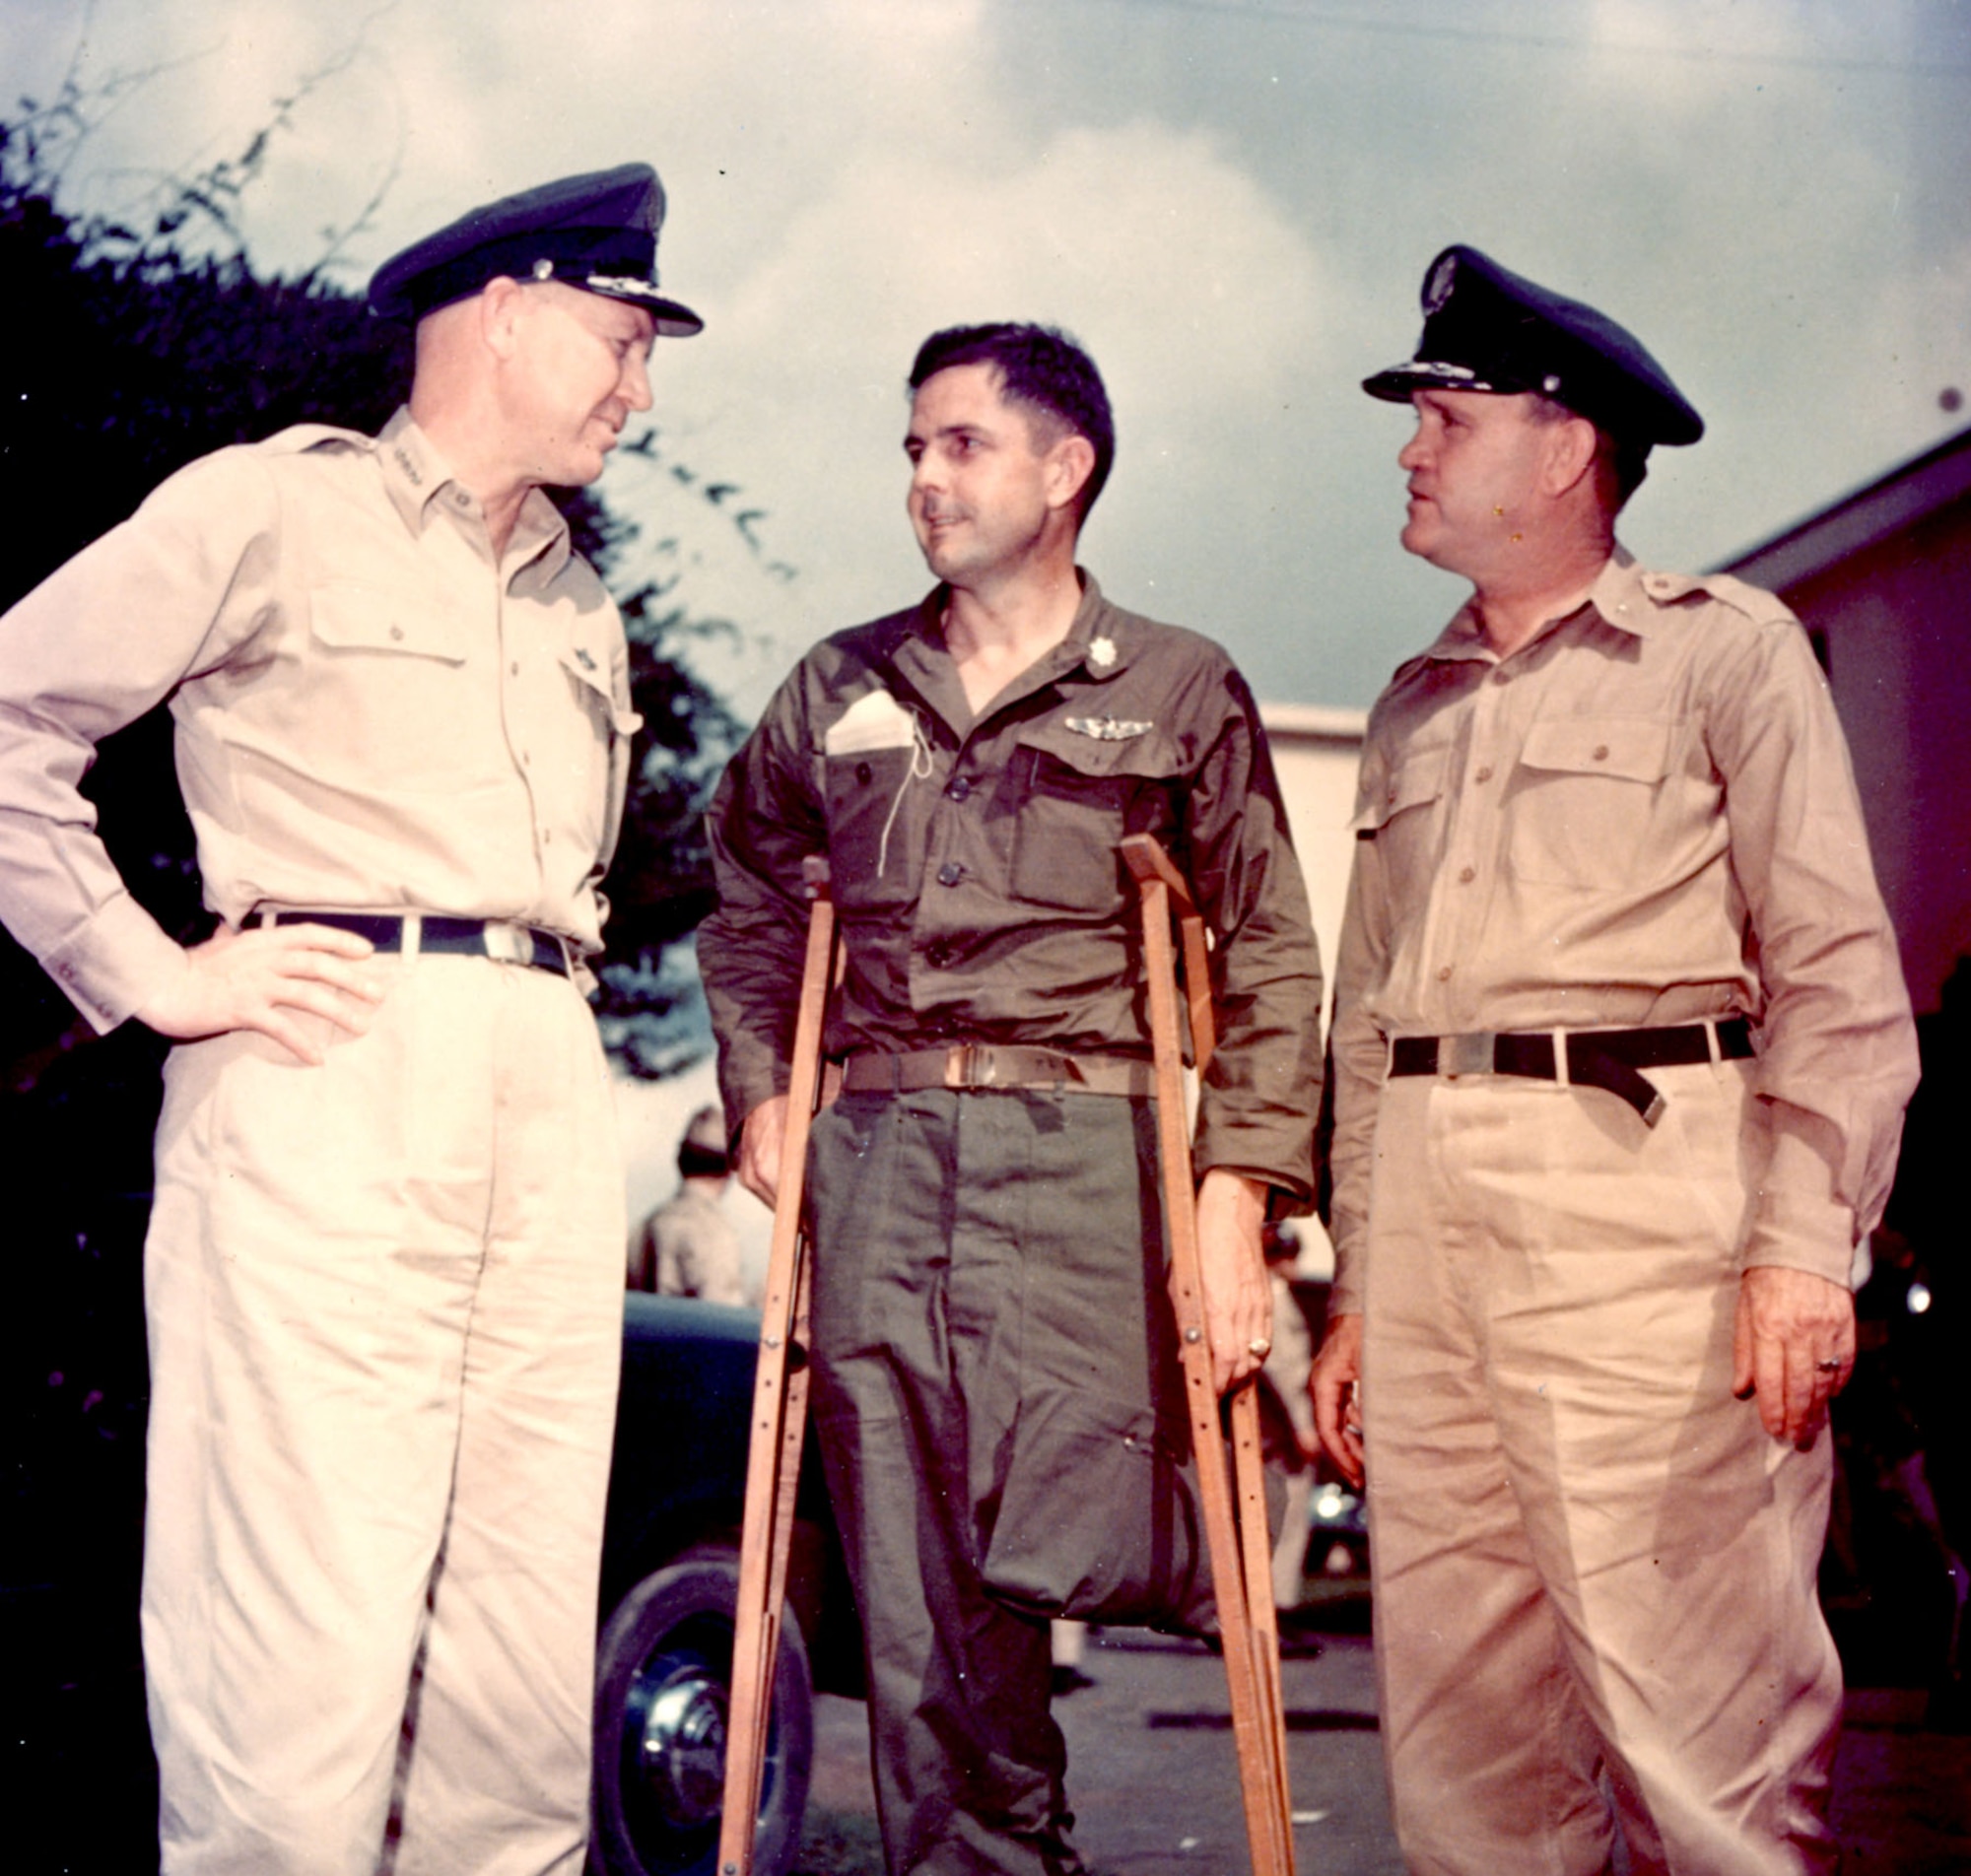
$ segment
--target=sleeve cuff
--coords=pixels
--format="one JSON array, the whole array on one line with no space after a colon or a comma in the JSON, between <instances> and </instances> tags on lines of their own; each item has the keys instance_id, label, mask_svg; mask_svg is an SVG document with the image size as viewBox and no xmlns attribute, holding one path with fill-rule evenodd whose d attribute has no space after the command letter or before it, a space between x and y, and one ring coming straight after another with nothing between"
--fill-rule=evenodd
<instances>
[{"instance_id":1,"label":"sleeve cuff","mask_svg":"<svg viewBox=\"0 0 1971 1876\"><path fill-rule=\"evenodd\" d=\"M187 966L185 950L166 934L155 918L126 892L104 903L78 931L42 958L41 964L99 1034L108 1033L145 1006Z\"/></svg>"}]
</instances>

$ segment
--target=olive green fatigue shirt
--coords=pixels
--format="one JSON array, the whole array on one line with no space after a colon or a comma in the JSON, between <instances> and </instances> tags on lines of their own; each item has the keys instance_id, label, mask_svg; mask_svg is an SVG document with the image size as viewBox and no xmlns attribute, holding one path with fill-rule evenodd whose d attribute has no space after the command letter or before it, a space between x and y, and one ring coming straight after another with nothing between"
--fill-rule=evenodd
<instances>
[{"instance_id":1,"label":"olive green fatigue shirt","mask_svg":"<svg viewBox=\"0 0 1971 1876\"><path fill-rule=\"evenodd\" d=\"M974 717L941 632L945 588L914 608L826 638L796 666L721 781L709 821L721 904L700 931L699 958L720 1045L725 1112L741 1116L786 1087L807 912L800 891L802 858L827 853L847 951L847 977L830 1010L826 1053L900 1052L963 1041L1147 1054L1149 1045L1136 893L1117 849L1125 833L1156 835L1190 878L1213 939L1220 1044L1202 1086L1194 1164L1243 1171L1302 1199L1312 1191L1312 1121L1320 1089L1320 969L1306 899L1257 707L1239 672L1209 639L1116 608L1085 573L1083 598L1068 635Z\"/></svg>"},{"instance_id":2,"label":"olive green fatigue shirt","mask_svg":"<svg viewBox=\"0 0 1971 1876\"><path fill-rule=\"evenodd\" d=\"M182 969L182 953L129 895L94 831L94 810L77 789L99 740L168 697L176 722L176 759L209 906L236 926L259 904L323 909L413 910L522 921L565 934L579 954L598 950L604 906L596 887L618 833L632 731L624 636L617 610L546 497L530 493L507 552L496 562L481 509L403 410L376 438L312 425L199 459L162 484L134 515L54 573L0 621L0 899L8 925L101 1031L123 1021Z\"/></svg>"},{"instance_id":3,"label":"olive green fatigue shirt","mask_svg":"<svg viewBox=\"0 0 1971 1876\"><path fill-rule=\"evenodd\" d=\"M1391 1036L1673 1025L1742 1013L1758 1026L1758 1127L1747 1161L1757 1192L1744 1262L1799 1267L1846 1284L1855 1241L1880 1219L1917 1066L1914 1030L1893 933L1877 891L1842 730L1804 634L1781 602L1734 579L1644 571L1619 548L1579 607L1503 660L1487 646L1468 604L1425 654L1401 666L1372 711L1362 763L1355 866L1336 972L1333 1311L1359 1311L1377 1104Z\"/></svg>"}]
</instances>

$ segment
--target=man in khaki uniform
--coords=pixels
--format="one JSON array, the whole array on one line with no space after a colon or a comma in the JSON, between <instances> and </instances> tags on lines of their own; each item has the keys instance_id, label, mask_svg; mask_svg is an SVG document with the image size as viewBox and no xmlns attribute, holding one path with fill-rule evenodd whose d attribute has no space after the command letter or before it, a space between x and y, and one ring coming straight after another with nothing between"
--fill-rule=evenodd
<instances>
[{"instance_id":1,"label":"man in khaki uniform","mask_svg":"<svg viewBox=\"0 0 1971 1876\"><path fill-rule=\"evenodd\" d=\"M478 210L386 264L370 290L375 311L418 321L410 400L377 437L313 426L195 461L0 623L0 909L99 1030L134 1017L172 1038L145 1270L152 1370L143 1624L166 1871L366 1876L379 1864L395 1786L398 1872L574 1876L583 1858L597 1563L620 1337L621 1186L604 1067L582 989L604 910L596 890L620 818L633 727L620 618L540 487L593 481L631 413L647 408L650 344L701 322L655 290L661 188L646 165L569 179ZM215 935L185 951L137 905L110 865L77 786L99 738L167 699Z\"/></svg>"},{"instance_id":2,"label":"man in khaki uniform","mask_svg":"<svg viewBox=\"0 0 1971 1876\"><path fill-rule=\"evenodd\" d=\"M1614 519L1655 442L1694 442L1702 422L1636 339L1604 316L1455 246L1431 266L1418 358L1366 381L1370 394L1414 406L1405 548L1472 583L1473 594L1429 651L1401 667L1372 713L1363 760L1357 856L1336 979L1333 1306L1314 1383L1321 1436L1351 1479L1367 1469L1384 1735L1399 1841L1415 1872L1602 1872L1618 1829L1635 1871L1758 1876L1835 1868L1824 1806L1842 1684L1813 1589L1831 1484L1825 1410L1855 1355L1850 1260L1882 1210L1915 1065L1913 1026L1838 724L1803 632L1776 599L1732 580L1644 571L1614 540Z\"/></svg>"},{"instance_id":3,"label":"man in khaki uniform","mask_svg":"<svg viewBox=\"0 0 1971 1876\"><path fill-rule=\"evenodd\" d=\"M1221 1386L1264 1357L1270 1310L1258 1237L1269 1191L1307 1194L1319 1071L1319 969L1303 891L1255 703L1223 652L1205 639L1115 607L1074 562L1079 529L1114 457L1114 422L1093 361L1049 328L998 324L933 334L911 372L909 513L938 586L918 606L825 639L799 663L722 780L710 821L721 902L700 942L728 1115L742 1117L740 1177L770 1199L778 1169L803 943L802 858L827 853L848 962L824 1038L844 1091L814 1127L809 1187L816 1236L812 1345L817 1428L867 1641L876 1786L889 1869L926 1876L1060 1876L1083 1867L1068 1841L1061 1735L1049 1714L1052 1616L1148 1614L1183 1596L1196 1535L1175 1525L1174 1465L1189 1443L1164 1282L1147 1021L1134 892L1117 850L1127 832L1157 835L1190 875L1215 935L1221 1040L1200 1094L1198 1214L1211 1345Z\"/></svg>"},{"instance_id":4,"label":"man in khaki uniform","mask_svg":"<svg viewBox=\"0 0 1971 1876\"><path fill-rule=\"evenodd\" d=\"M692 1115L678 1149L679 1191L647 1216L631 1248L629 1288L742 1306L748 1301L738 1234L720 1204L729 1182L728 1141L722 1115L717 1106L706 1106Z\"/></svg>"}]
</instances>

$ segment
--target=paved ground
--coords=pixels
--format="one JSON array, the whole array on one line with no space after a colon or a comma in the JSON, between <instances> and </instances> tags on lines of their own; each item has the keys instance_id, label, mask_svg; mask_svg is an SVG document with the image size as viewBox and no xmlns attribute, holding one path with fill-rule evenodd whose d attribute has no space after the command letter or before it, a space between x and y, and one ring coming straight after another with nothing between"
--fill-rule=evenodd
<instances>
[{"instance_id":1,"label":"paved ground","mask_svg":"<svg viewBox=\"0 0 1971 1876\"><path fill-rule=\"evenodd\" d=\"M1093 1682L1060 1702L1056 1709L1070 1748L1069 1789L1083 1853L1099 1876L1228 1876L1247 1868L1222 1664L1201 1647L1121 1630L1095 1639L1083 1663ZM1961 1876L1971 1869L1971 1736L1922 1731L1924 1696L1915 1690L1862 1690L1851 1694L1837 1776L1835 1813L1846 1854L1845 1876ZM1304 1876L1403 1876L1388 1816L1367 1640L1344 1634L1324 1637L1321 1657L1283 1662L1297 1860ZM880 1876L863 1709L858 1704L825 1696L818 1704L816 1767L799 1876Z\"/></svg>"}]
</instances>

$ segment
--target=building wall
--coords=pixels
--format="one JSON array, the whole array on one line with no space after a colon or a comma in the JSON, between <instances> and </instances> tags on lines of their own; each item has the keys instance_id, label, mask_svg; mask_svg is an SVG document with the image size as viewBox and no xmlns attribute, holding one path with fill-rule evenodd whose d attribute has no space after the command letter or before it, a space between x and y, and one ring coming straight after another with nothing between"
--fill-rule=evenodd
<instances>
[{"instance_id":1,"label":"building wall","mask_svg":"<svg viewBox=\"0 0 1971 1876\"><path fill-rule=\"evenodd\" d=\"M1263 704L1260 710L1288 812L1289 825L1307 885L1324 970L1324 1020L1331 1009L1333 969L1354 847L1352 829L1356 779L1366 722L1366 712Z\"/></svg>"},{"instance_id":2,"label":"building wall","mask_svg":"<svg viewBox=\"0 0 1971 1876\"><path fill-rule=\"evenodd\" d=\"M1906 976L1919 1014L1938 1009L1940 986L1959 957L1971 952L1971 499L1960 499L1781 590L1820 642L1833 693L1850 744L1879 882L1897 929Z\"/></svg>"}]
</instances>

